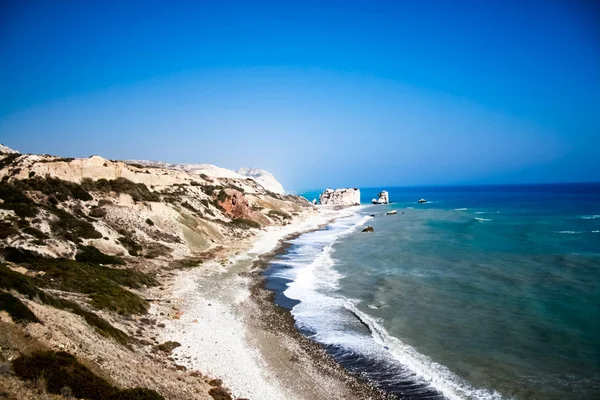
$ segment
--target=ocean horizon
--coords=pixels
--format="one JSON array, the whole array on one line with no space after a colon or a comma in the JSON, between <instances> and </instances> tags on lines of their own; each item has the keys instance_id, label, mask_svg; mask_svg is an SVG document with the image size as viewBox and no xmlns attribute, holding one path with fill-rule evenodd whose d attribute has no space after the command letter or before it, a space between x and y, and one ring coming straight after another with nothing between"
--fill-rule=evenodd
<instances>
[{"instance_id":1,"label":"ocean horizon","mask_svg":"<svg viewBox=\"0 0 600 400\"><path fill-rule=\"evenodd\" d=\"M600 250L600 183L563 184L399 187L361 188L361 203L351 216L338 219L321 230L307 233L290 241L286 252L276 257L265 272L267 287L276 292L275 302L291 310L299 330L319 343L345 367L376 383L385 390L406 399L591 399L600 398ZM389 192L391 205L371 205L370 201L383 189ZM310 199L318 198L316 190L300 194ZM375 233L361 233L366 224L373 226ZM397 210L397 215L385 215L389 210ZM417 203L423 197L428 203Z\"/></svg>"}]
</instances>

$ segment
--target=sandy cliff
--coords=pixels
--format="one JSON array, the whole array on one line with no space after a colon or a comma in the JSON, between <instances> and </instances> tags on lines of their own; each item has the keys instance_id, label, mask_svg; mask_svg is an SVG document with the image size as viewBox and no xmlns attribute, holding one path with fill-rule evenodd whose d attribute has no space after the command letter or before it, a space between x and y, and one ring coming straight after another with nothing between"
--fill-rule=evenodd
<instances>
[{"instance_id":1,"label":"sandy cliff","mask_svg":"<svg viewBox=\"0 0 600 400\"><path fill-rule=\"evenodd\" d=\"M97 156L81 159L70 159L41 155L21 155L2 146L0 153L0 257L0 332L0 362L7 363L18 357L27 357L36 349L68 352L118 388L138 386L154 390L166 398L228 398L227 390L198 371L186 370L169 357L171 344L159 343L160 323L146 313L156 304L171 311L164 318L179 318L180 312L171 307L169 298L153 299L150 289L156 290L180 268L209 268L206 260L216 260L225 266L228 257L248 245L250 239L267 226L285 226L299 216L315 213L313 208L303 197L275 194L253 179L215 166L163 166L159 164L113 161ZM40 393L12 375L0 376L0 386L9 388L14 398L38 398ZM6 301L21 304L36 321L20 321L13 308L6 306Z\"/></svg>"}]
</instances>

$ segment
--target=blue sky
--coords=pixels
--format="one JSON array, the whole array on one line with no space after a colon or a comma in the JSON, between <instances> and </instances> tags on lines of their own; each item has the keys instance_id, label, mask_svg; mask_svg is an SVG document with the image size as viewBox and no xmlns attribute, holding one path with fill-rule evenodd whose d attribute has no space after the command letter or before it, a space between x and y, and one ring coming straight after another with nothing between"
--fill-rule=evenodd
<instances>
[{"instance_id":1,"label":"blue sky","mask_svg":"<svg viewBox=\"0 0 600 400\"><path fill-rule=\"evenodd\" d=\"M113 159L153 159L173 162L210 163L234 169L247 165L271 170L287 189L297 190L330 186L353 186L580 181L600 181L600 3L592 1L525 1L264 2L190 1L168 2L66 1L0 1L0 141L23 152L82 157L97 154Z\"/></svg>"}]
</instances>

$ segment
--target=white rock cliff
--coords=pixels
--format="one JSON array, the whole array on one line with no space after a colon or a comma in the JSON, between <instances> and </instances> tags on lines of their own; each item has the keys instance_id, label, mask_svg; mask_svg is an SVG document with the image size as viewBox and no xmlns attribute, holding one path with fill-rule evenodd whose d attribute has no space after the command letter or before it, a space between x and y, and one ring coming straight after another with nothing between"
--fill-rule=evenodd
<instances>
[{"instance_id":1,"label":"white rock cliff","mask_svg":"<svg viewBox=\"0 0 600 400\"><path fill-rule=\"evenodd\" d=\"M209 164L173 164L165 162L141 160L128 160L125 162L151 167L155 167L183 171L191 174L204 175L214 178L223 178L240 179L251 178L265 189L275 193L283 194L285 192L283 187L272 174L262 169L248 168L240 168L237 172Z\"/></svg>"},{"instance_id":2,"label":"white rock cliff","mask_svg":"<svg viewBox=\"0 0 600 400\"><path fill-rule=\"evenodd\" d=\"M320 202L322 205L345 206L360 205L360 190L356 188L347 188L337 189L333 190L328 188L320 196Z\"/></svg>"},{"instance_id":3,"label":"white rock cliff","mask_svg":"<svg viewBox=\"0 0 600 400\"><path fill-rule=\"evenodd\" d=\"M243 176L253 179L267 190L276 193L283 194L285 191L283 187L275 178L272 174L266 171L261 169L251 168L241 168L236 172Z\"/></svg>"}]
</instances>

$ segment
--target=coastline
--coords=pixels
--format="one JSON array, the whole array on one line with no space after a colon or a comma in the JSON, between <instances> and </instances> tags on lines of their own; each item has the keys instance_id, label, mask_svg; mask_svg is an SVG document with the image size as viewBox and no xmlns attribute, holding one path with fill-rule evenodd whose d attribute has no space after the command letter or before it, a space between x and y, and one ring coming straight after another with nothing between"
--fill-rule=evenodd
<instances>
[{"instance_id":1,"label":"coastline","mask_svg":"<svg viewBox=\"0 0 600 400\"><path fill-rule=\"evenodd\" d=\"M356 399L379 399L388 398L378 389L346 370L319 345L301 334L294 328L294 320L289 311L275 305L272 292L264 288L263 271L271 258L286 248L286 241L307 232L320 229L336 219L353 214L349 209L321 208L315 215L300 215L289 225L269 228L250 240L233 244L228 250L230 257L211 260L196 268L179 272L159 291L153 291L152 295L157 297L150 311L163 328L155 332L162 342L173 341L181 344L172 353L173 361L184 368L195 370L221 380L235 398L264 399L328 399L333 398Z\"/></svg>"}]
</instances>

